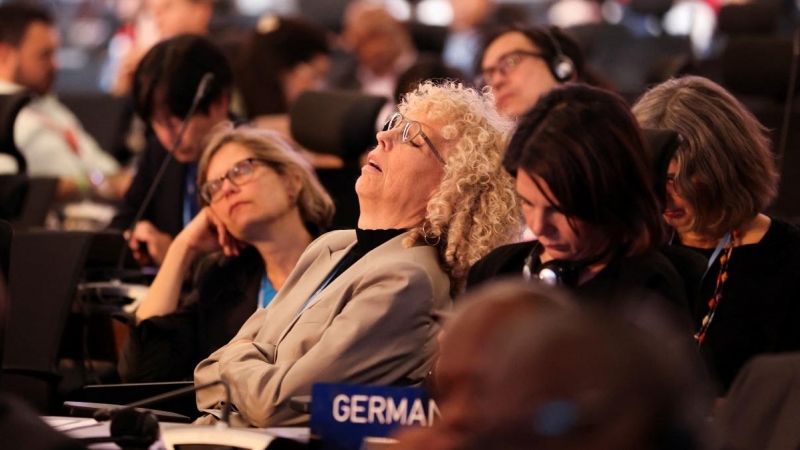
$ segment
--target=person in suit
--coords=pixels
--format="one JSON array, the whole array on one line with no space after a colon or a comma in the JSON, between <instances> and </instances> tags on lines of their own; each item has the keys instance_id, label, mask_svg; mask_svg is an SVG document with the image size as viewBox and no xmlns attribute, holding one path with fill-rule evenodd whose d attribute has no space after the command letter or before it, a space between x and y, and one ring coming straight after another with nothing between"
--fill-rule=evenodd
<instances>
[{"instance_id":1,"label":"person in suit","mask_svg":"<svg viewBox=\"0 0 800 450\"><path fill-rule=\"evenodd\" d=\"M451 295L461 291L468 265L496 246L520 236L521 226L510 176L502 172L499 166L511 123L501 118L488 100L477 91L450 82L439 86L427 81L407 96L377 136L378 146L371 151L356 184L361 210L357 229L326 233L309 246L271 305L254 313L231 342L200 363L195 371L195 384L221 379L230 384L234 422L260 427L308 424L308 416L292 411L288 404L291 397L310 394L313 382L365 383L383 385L418 385L426 378L436 352L439 327L430 313L451 307ZM200 391L196 400L200 410L218 408L226 400L223 388ZM198 423L214 422L211 415L199 418Z\"/></svg>"},{"instance_id":2,"label":"person in suit","mask_svg":"<svg viewBox=\"0 0 800 450\"><path fill-rule=\"evenodd\" d=\"M175 239L166 254L163 265L135 314L136 326L132 327L121 353L119 368L121 378L127 382L172 381L190 379L197 363L228 342L256 309L266 307L283 285L298 259L310 242L330 225L334 210L333 201L319 183L308 163L278 133L245 126L234 128L229 124L214 134L199 163L198 183L203 209ZM183 281L195 261L197 266L194 272L195 287L189 297L179 306L180 291ZM222 253L221 241L234 243L227 254Z\"/></svg>"},{"instance_id":3,"label":"person in suit","mask_svg":"<svg viewBox=\"0 0 800 450\"><path fill-rule=\"evenodd\" d=\"M186 131L174 152L150 204L128 238L133 255L140 263L160 265L174 237L189 223L199 210L195 188L197 176L197 163L208 135L214 126L228 119L232 80L232 70L224 54L207 39L194 35L182 35L159 43L146 54L136 69L133 88L136 112L148 125L152 132L148 145L138 163L136 174L110 227L128 230L141 206L163 162L169 155L167 150L174 146L184 119L192 104L201 79L209 72L214 76L203 98L199 101L196 113L186 123Z\"/></svg>"}]
</instances>

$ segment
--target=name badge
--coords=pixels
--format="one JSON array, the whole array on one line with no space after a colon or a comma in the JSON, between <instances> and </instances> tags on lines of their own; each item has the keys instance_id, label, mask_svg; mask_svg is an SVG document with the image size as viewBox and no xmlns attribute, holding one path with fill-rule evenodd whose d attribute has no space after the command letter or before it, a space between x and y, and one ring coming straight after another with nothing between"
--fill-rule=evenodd
<instances>
[{"instance_id":1,"label":"name badge","mask_svg":"<svg viewBox=\"0 0 800 450\"><path fill-rule=\"evenodd\" d=\"M422 388L406 387L370 386L341 384L328 384L320 383L314 385L312 389L311 418L310 423L311 433L321 438L324 449L351 450L360 450L364 437L387 437L396 427L409 426L430 426L436 421L440 420L440 413L434 401L428 397Z\"/></svg>"}]
</instances>

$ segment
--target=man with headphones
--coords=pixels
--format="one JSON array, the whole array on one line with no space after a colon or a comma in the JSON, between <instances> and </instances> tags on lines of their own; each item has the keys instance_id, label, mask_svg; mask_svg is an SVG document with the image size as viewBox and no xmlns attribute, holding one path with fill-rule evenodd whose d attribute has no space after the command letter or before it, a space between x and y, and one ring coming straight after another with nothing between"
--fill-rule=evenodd
<instances>
[{"instance_id":1,"label":"man with headphones","mask_svg":"<svg viewBox=\"0 0 800 450\"><path fill-rule=\"evenodd\" d=\"M584 57L578 44L556 27L541 27L521 28L511 27L497 30L486 37L482 51L478 59L477 71L480 75L479 85L490 86L495 96L496 106L502 115L519 117L534 106L540 96L561 84L571 81L584 81Z\"/></svg>"}]
</instances>

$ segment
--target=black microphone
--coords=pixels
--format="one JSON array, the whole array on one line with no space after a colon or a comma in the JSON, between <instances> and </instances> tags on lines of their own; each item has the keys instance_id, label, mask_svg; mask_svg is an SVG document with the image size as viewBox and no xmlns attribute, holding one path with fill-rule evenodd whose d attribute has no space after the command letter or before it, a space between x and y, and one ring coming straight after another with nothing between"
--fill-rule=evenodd
<instances>
[{"instance_id":1,"label":"black microphone","mask_svg":"<svg viewBox=\"0 0 800 450\"><path fill-rule=\"evenodd\" d=\"M129 248L127 240L132 234L133 230L144 214L151 201L156 189L164 175L169 164L174 157L174 153L181 142L187 128L189 120L194 116L199 105L207 93L215 77L210 71L204 74L199 83L192 103L182 122L176 138L174 142L153 180L150 187L132 222L125 232L123 236L128 236L117 263L117 271L121 272Z\"/></svg>"},{"instance_id":2,"label":"black microphone","mask_svg":"<svg viewBox=\"0 0 800 450\"><path fill-rule=\"evenodd\" d=\"M152 411L140 407L179 397L183 395L219 385L225 387L226 401L222 411L222 422L229 428L230 398L230 390L228 384L221 379L200 385L190 386L154 396L116 408L105 408L95 411L93 418L99 422L111 420L109 437L94 437L79 439L82 443L89 444L113 442L122 448L148 448L160 438L160 429L158 421ZM65 402L65 406L85 407L90 405L76 402Z\"/></svg>"},{"instance_id":3,"label":"black microphone","mask_svg":"<svg viewBox=\"0 0 800 450\"><path fill-rule=\"evenodd\" d=\"M229 417L231 400L229 384L222 380L216 380L205 384L189 386L165 393L150 397L116 408L106 408L98 410L93 414L93 418L99 422L109 420L113 420L121 414L127 411L134 411L138 408L154 404L162 401L169 400L191 393L206 389L214 386L221 385L224 387L226 400L222 410L222 420L225 424L230 425Z\"/></svg>"}]
</instances>

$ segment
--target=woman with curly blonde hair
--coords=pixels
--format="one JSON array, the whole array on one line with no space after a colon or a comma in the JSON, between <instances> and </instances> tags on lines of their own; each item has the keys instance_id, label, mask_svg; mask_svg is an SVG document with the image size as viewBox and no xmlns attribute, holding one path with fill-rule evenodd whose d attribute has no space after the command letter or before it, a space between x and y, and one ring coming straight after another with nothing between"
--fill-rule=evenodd
<instances>
[{"instance_id":1,"label":"woman with curly blonde hair","mask_svg":"<svg viewBox=\"0 0 800 450\"><path fill-rule=\"evenodd\" d=\"M195 371L196 384L222 379L229 384L237 422L260 427L306 424L309 417L293 411L288 404L293 396L309 394L315 382L338 382L395 385L421 384L430 370L438 345L439 324L432 318L432 311L451 308L451 295L460 291L468 266L495 247L520 236L521 222L514 195L512 178L501 169L502 154L511 125L497 114L490 98L454 82L437 85L426 81L406 97L378 135L376 148L370 152L355 187L361 204L358 229L326 233L309 247L270 306L253 314L233 340L200 364ZM217 408L227 400L223 389L198 393L199 409ZM214 422L212 416L205 416L200 423Z\"/></svg>"},{"instance_id":2,"label":"woman with curly blonde hair","mask_svg":"<svg viewBox=\"0 0 800 450\"><path fill-rule=\"evenodd\" d=\"M686 296L682 280L666 256L655 250L663 241L663 229L658 201L653 190L643 135L624 100L613 93L583 85L571 85L553 90L541 98L535 107L521 118L504 158L504 168L516 177L516 189L526 221L537 240L498 248L471 269L470 285L500 274L525 275L547 283L568 285L586 299L604 302L641 290L654 291L688 312Z\"/></svg>"}]
</instances>

